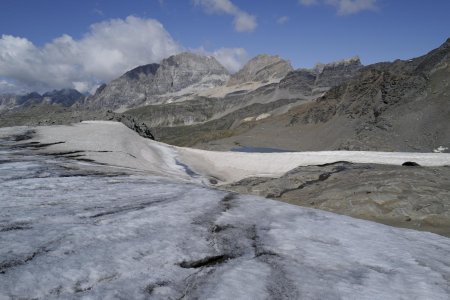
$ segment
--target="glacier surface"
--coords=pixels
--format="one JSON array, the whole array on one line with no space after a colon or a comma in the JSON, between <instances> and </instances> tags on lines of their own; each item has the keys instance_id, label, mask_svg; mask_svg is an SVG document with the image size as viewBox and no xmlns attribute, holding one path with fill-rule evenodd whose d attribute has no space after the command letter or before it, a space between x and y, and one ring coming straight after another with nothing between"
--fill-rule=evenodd
<instances>
[{"instance_id":1,"label":"glacier surface","mask_svg":"<svg viewBox=\"0 0 450 300\"><path fill-rule=\"evenodd\" d=\"M253 196L243 196L213 189L204 185L99 165L93 162L78 162L71 159L37 154L33 149L15 148L14 143L2 140L0 150L0 299L277 299L450 299L450 239L430 233L396 228L317 210L304 208Z\"/></svg>"}]
</instances>

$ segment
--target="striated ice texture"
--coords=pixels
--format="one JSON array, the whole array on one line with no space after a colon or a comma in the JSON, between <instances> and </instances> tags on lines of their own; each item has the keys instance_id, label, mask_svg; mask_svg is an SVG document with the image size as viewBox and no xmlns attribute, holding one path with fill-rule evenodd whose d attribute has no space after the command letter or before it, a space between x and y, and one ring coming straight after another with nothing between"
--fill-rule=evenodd
<instances>
[{"instance_id":1,"label":"striated ice texture","mask_svg":"<svg viewBox=\"0 0 450 300\"><path fill-rule=\"evenodd\" d=\"M91 164L35 155L24 150L2 147L0 151L0 299L265 299L450 299L450 240L434 234L394 228L366 221L250 196L241 196L198 185L157 177L123 173Z\"/></svg>"}]
</instances>

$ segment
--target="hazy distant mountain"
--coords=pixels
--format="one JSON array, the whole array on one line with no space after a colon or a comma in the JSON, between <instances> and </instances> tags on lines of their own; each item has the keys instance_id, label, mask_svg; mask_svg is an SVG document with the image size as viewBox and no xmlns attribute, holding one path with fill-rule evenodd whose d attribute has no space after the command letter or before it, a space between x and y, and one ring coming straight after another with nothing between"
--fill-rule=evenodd
<instances>
[{"instance_id":1,"label":"hazy distant mountain","mask_svg":"<svg viewBox=\"0 0 450 300\"><path fill-rule=\"evenodd\" d=\"M182 53L165 59L159 64L152 64L138 67L126 73L122 76L99 88L94 95L88 98L86 102L87 105L96 108L102 108L115 109L133 107L140 105L156 103L175 99L179 96L190 94L214 87L222 85L228 80L229 76L228 71L214 58L210 56L204 56L192 53Z\"/></svg>"},{"instance_id":2,"label":"hazy distant mountain","mask_svg":"<svg viewBox=\"0 0 450 300\"><path fill-rule=\"evenodd\" d=\"M44 99L44 101L48 101L51 104L59 104L63 106L69 107L83 99L84 99L85 96L81 93L74 89L63 89L61 90L52 90L54 91L44 93L42 96Z\"/></svg>"},{"instance_id":3,"label":"hazy distant mountain","mask_svg":"<svg viewBox=\"0 0 450 300\"><path fill-rule=\"evenodd\" d=\"M36 92L29 93L24 95L0 94L0 110L5 109L25 107L33 105L45 104L56 105L60 105L65 107L69 107L73 105L82 101L86 97L75 89L63 89L61 90L54 90L50 92L47 92L42 95Z\"/></svg>"}]
</instances>

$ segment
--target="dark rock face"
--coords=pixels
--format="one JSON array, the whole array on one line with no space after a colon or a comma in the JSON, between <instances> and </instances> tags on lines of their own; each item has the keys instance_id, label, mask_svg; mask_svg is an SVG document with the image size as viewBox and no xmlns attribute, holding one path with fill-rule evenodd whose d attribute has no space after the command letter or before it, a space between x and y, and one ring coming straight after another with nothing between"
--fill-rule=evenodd
<instances>
[{"instance_id":1,"label":"dark rock face","mask_svg":"<svg viewBox=\"0 0 450 300\"><path fill-rule=\"evenodd\" d=\"M317 75L315 83L316 87L325 87L327 88L339 85L344 83L353 77L363 66L360 61L359 57L354 57L349 59L336 62L329 64L322 65L322 64L317 65L315 69Z\"/></svg>"},{"instance_id":2,"label":"dark rock face","mask_svg":"<svg viewBox=\"0 0 450 300\"><path fill-rule=\"evenodd\" d=\"M141 136L150 139L155 140L155 137L145 123L137 123L134 119L127 116L127 117L124 118L120 118L120 121L128 127L136 132Z\"/></svg>"},{"instance_id":3,"label":"dark rock face","mask_svg":"<svg viewBox=\"0 0 450 300\"><path fill-rule=\"evenodd\" d=\"M172 99L183 94L187 94L218 86L224 84L228 79L228 72L215 58L208 56L203 56L191 53L182 53L165 59L159 64L151 64L138 67L126 73L122 76L106 85L99 88L94 95L88 98L85 104L93 108L114 109L134 107L139 105L157 103ZM185 92L179 92L185 89Z\"/></svg>"},{"instance_id":4,"label":"dark rock face","mask_svg":"<svg viewBox=\"0 0 450 300\"><path fill-rule=\"evenodd\" d=\"M349 59L328 64L319 64L313 69L298 69L287 74L279 83L280 88L284 88L289 90L292 92L301 94L307 96L313 96L328 91L331 87L335 87L348 81L357 74L357 73L363 66L358 57Z\"/></svg>"},{"instance_id":5,"label":"dark rock face","mask_svg":"<svg viewBox=\"0 0 450 300\"><path fill-rule=\"evenodd\" d=\"M125 73L124 76L130 79L131 80L138 80L142 78L143 77L151 77L155 76L156 73L160 66L159 64L147 64L149 65L140 66L133 69ZM99 91L100 90L96 90L99 92L103 91L106 86L107 85L103 85L103 88Z\"/></svg>"},{"instance_id":6,"label":"dark rock face","mask_svg":"<svg viewBox=\"0 0 450 300\"><path fill-rule=\"evenodd\" d=\"M411 61L410 63L406 62L394 62L391 66L381 65L368 66L360 70L357 76L346 83L340 85L333 88L322 97L318 99L316 104L305 114L303 119L305 123L309 123L326 122L336 115L345 116L351 119L361 118L363 117L375 122L380 119L384 111L388 110L394 106L418 97L423 94L430 82L426 74L417 71L417 68L410 68L417 62ZM427 68L432 68L432 66L427 66ZM400 68L403 63L404 67Z\"/></svg>"},{"instance_id":7,"label":"dark rock face","mask_svg":"<svg viewBox=\"0 0 450 300\"><path fill-rule=\"evenodd\" d=\"M145 123L140 123L133 118L132 116L124 114L116 113L110 110L105 111L107 112L99 113L95 119L104 120L115 121L123 123L124 125L138 133L142 137L150 139L155 140L155 138L150 129Z\"/></svg>"},{"instance_id":8,"label":"dark rock face","mask_svg":"<svg viewBox=\"0 0 450 300\"><path fill-rule=\"evenodd\" d=\"M287 89L295 93L299 93L309 95L311 95L313 89L316 81L317 75L313 70L303 69L299 69L289 73L280 81L279 86L280 88Z\"/></svg>"},{"instance_id":9,"label":"dark rock face","mask_svg":"<svg viewBox=\"0 0 450 300\"><path fill-rule=\"evenodd\" d=\"M289 62L280 58L279 56L263 55L259 55L249 61L240 71L235 74L233 74L227 84L229 86L249 82L261 82L268 81L272 79L278 79L282 78L288 74L293 69Z\"/></svg>"}]
</instances>

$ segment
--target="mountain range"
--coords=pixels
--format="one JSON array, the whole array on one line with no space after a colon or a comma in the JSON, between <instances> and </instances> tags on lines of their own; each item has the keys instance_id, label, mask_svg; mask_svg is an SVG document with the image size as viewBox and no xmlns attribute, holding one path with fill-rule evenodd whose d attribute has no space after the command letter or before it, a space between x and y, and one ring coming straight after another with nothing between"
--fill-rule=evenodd
<instances>
[{"instance_id":1,"label":"mountain range","mask_svg":"<svg viewBox=\"0 0 450 300\"><path fill-rule=\"evenodd\" d=\"M146 125L159 140L178 145L220 150L228 150L238 146L275 147L287 150L331 150L335 149L409 151L431 151L450 147L449 65L450 39L441 46L421 57L403 61L385 62L363 66L358 57L326 64L319 64L311 69L293 69L289 62L277 56L259 55L252 59L237 73L231 74L213 57L190 53L183 53L164 59L161 63L139 66L107 84L101 85L93 95L86 96L74 90L53 91L42 95L35 93L20 96L14 95L0 95L0 126L28 124L62 124L87 119L132 119L135 124Z\"/></svg>"},{"instance_id":2,"label":"mountain range","mask_svg":"<svg viewBox=\"0 0 450 300\"><path fill-rule=\"evenodd\" d=\"M3 110L19 107L28 107L34 105L44 104L55 105L59 105L65 107L69 107L77 103L81 103L86 96L74 89L63 89L61 90L55 90L41 94L34 92L23 95L6 94L0 95L0 111Z\"/></svg>"}]
</instances>

